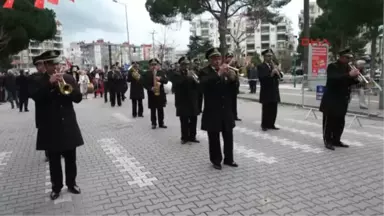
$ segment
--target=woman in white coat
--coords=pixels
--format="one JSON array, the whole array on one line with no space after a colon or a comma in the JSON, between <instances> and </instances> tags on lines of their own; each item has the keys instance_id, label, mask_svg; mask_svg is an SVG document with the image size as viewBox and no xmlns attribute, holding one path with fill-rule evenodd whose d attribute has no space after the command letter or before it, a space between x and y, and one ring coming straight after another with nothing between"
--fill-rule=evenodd
<instances>
[{"instance_id":1,"label":"woman in white coat","mask_svg":"<svg viewBox=\"0 0 384 216\"><path fill-rule=\"evenodd\" d=\"M80 71L79 81L78 83L80 87L80 91L84 98L84 95L87 100L88 89L88 85L90 82L89 78L86 73L85 71Z\"/></svg>"}]
</instances>

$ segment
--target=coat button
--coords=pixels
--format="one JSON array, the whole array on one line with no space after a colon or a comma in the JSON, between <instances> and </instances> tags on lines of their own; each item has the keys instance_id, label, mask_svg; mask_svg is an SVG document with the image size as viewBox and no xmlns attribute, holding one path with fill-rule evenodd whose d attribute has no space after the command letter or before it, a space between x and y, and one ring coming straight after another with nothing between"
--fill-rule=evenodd
<instances>
[{"instance_id":1,"label":"coat button","mask_svg":"<svg viewBox=\"0 0 384 216\"><path fill-rule=\"evenodd\" d=\"M64 121L64 118L61 119Z\"/></svg>"}]
</instances>

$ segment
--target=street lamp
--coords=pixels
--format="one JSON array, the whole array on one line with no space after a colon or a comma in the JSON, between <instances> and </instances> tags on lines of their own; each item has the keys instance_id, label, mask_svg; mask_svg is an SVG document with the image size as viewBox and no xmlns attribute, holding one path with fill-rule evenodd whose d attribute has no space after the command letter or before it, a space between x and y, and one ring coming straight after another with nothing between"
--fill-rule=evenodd
<instances>
[{"instance_id":1,"label":"street lamp","mask_svg":"<svg viewBox=\"0 0 384 216\"><path fill-rule=\"evenodd\" d=\"M128 52L129 62L133 61L132 60L131 55L131 47L129 35L129 28L128 19L127 4L120 2L116 1L118 0L113 0L113 2L123 5L124 5L125 9L126 23L127 40L128 44Z\"/></svg>"},{"instance_id":2,"label":"street lamp","mask_svg":"<svg viewBox=\"0 0 384 216\"><path fill-rule=\"evenodd\" d=\"M383 61L381 63L381 69L380 80L379 84L383 90L384 85L384 56L383 58L384 53L383 38L383 34L379 35L379 43L380 53L379 57L382 58L379 60ZM382 89L379 95L379 109L382 110L384 109L384 94ZM383 31L384 33L384 29L383 27Z\"/></svg>"}]
</instances>

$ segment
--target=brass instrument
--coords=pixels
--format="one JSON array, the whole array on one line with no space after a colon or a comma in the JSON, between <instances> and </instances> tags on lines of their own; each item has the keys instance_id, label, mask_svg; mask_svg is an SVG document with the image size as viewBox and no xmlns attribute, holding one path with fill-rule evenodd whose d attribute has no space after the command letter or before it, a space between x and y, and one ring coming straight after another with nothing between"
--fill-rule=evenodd
<instances>
[{"instance_id":1,"label":"brass instrument","mask_svg":"<svg viewBox=\"0 0 384 216\"><path fill-rule=\"evenodd\" d=\"M68 95L72 93L73 89L73 87L65 82L64 77L62 77L62 80L58 82L58 85L60 93L64 95Z\"/></svg>"},{"instance_id":2,"label":"brass instrument","mask_svg":"<svg viewBox=\"0 0 384 216\"><path fill-rule=\"evenodd\" d=\"M159 96L160 94L160 84L157 80L157 70L154 70L153 73L153 91L155 96Z\"/></svg>"},{"instance_id":3,"label":"brass instrument","mask_svg":"<svg viewBox=\"0 0 384 216\"><path fill-rule=\"evenodd\" d=\"M370 82L360 73L359 74L357 78L359 82L363 82L367 84ZM358 70L352 63L351 61L348 65L349 65L351 70Z\"/></svg>"},{"instance_id":4,"label":"brass instrument","mask_svg":"<svg viewBox=\"0 0 384 216\"><path fill-rule=\"evenodd\" d=\"M272 71L276 70L277 72L277 74L280 80L282 78L279 70L277 65L275 64L273 60L271 62L272 67Z\"/></svg>"},{"instance_id":5,"label":"brass instrument","mask_svg":"<svg viewBox=\"0 0 384 216\"><path fill-rule=\"evenodd\" d=\"M132 68L131 73L132 73L132 77L136 80L139 81L141 77L140 73L138 72L139 71L134 68Z\"/></svg>"},{"instance_id":6,"label":"brass instrument","mask_svg":"<svg viewBox=\"0 0 384 216\"><path fill-rule=\"evenodd\" d=\"M192 78L193 78L196 83L197 83L201 82L199 81L199 77L195 74L193 70L191 70L187 69L187 75Z\"/></svg>"}]
</instances>

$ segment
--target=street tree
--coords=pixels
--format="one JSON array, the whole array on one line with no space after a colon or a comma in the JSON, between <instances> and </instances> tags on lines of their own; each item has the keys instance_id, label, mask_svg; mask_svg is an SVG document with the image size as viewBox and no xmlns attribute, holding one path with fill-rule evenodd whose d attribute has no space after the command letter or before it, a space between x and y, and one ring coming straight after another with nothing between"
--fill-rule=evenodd
<instances>
[{"instance_id":1,"label":"street tree","mask_svg":"<svg viewBox=\"0 0 384 216\"><path fill-rule=\"evenodd\" d=\"M276 8L282 7L290 2L290 0L197 0L193 1L187 0L146 0L146 8L150 15L152 21L156 23L165 24L173 23L179 14L184 20L191 20L196 15L206 12L210 13L218 22L218 28L220 44L220 49L223 55L227 52L227 47L226 40L228 19L239 13L246 12L250 12L258 7L263 7L260 11L263 11L263 17L273 18L277 13L273 11Z\"/></svg>"},{"instance_id":2,"label":"street tree","mask_svg":"<svg viewBox=\"0 0 384 216\"><path fill-rule=\"evenodd\" d=\"M156 40L157 44L155 47L157 55L157 59L158 57L162 65L164 62L164 58L170 54L175 47L175 41L170 41L168 37L168 31L170 28L170 26L162 26L162 37L160 40Z\"/></svg>"},{"instance_id":3,"label":"street tree","mask_svg":"<svg viewBox=\"0 0 384 216\"><path fill-rule=\"evenodd\" d=\"M39 9L34 7L34 0L15 0L12 9L0 8L0 28L3 32L0 41L0 57L12 55L17 53L24 49L28 48L30 40L34 40L40 42L53 38L56 33L56 23L55 18L56 16L54 11L49 9ZM0 4L3 5L6 0L0 0Z\"/></svg>"},{"instance_id":4,"label":"street tree","mask_svg":"<svg viewBox=\"0 0 384 216\"><path fill-rule=\"evenodd\" d=\"M201 60L204 59L204 55L207 50L213 46L210 41L202 38L203 37L197 36L190 36L189 41L188 47L188 51L186 54L187 57L191 59L197 58Z\"/></svg>"}]
</instances>

